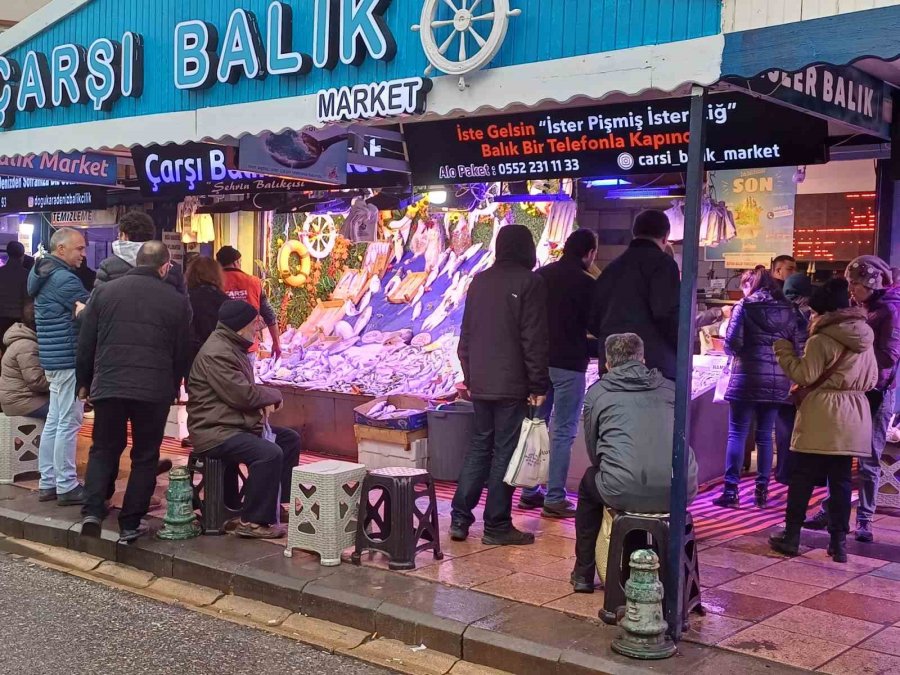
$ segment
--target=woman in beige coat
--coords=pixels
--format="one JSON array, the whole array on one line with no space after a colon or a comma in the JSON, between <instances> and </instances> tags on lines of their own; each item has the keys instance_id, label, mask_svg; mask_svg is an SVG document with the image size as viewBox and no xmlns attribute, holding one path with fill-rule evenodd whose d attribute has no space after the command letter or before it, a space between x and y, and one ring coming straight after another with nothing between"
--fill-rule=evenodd
<instances>
[{"instance_id":1,"label":"woman in beige coat","mask_svg":"<svg viewBox=\"0 0 900 675\"><path fill-rule=\"evenodd\" d=\"M812 388L799 407L791 444L794 462L789 485L785 530L769 539L774 550L790 555L798 555L801 530L813 489L828 480L831 496L829 508L831 542L827 551L835 562L847 562L846 538L851 510L851 473L853 457L865 457L869 452L872 429L871 413L866 393L876 385L878 369L873 349L874 335L866 322L866 311L850 307L847 281L831 280L815 292L809 304L817 316L811 323L809 339L802 357L796 357L791 343L779 340L774 346L778 362L792 381L801 387Z\"/></svg>"},{"instance_id":2,"label":"woman in beige coat","mask_svg":"<svg viewBox=\"0 0 900 675\"><path fill-rule=\"evenodd\" d=\"M22 321L13 325L4 335L5 352L0 367L0 409L8 416L21 416L46 419L49 406L49 385L39 361L37 339L34 320L34 305L29 301L24 308Z\"/></svg>"}]
</instances>

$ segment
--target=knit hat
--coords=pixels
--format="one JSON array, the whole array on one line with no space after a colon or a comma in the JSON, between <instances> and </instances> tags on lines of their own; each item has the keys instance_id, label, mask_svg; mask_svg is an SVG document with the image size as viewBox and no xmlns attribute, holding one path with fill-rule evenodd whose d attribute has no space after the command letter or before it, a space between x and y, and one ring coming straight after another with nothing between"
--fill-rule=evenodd
<instances>
[{"instance_id":1,"label":"knit hat","mask_svg":"<svg viewBox=\"0 0 900 675\"><path fill-rule=\"evenodd\" d=\"M828 281L821 287L817 288L812 294L809 303L810 308L817 314L823 314L848 308L850 306L849 293L849 285L846 279L835 278Z\"/></svg>"},{"instance_id":2,"label":"knit hat","mask_svg":"<svg viewBox=\"0 0 900 675\"><path fill-rule=\"evenodd\" d=\"M805 274L801 273L796 273L787 278L784 283L783 292L786 297L792 301L797 301L803 298L809 298L813 291L811 282Z\"/></svg>"},{"instance_id":3,"label":"knit hat","mask_svg":"<svg viewBox=\"0 0 900 675\"><path fill-rule=\"evenodd\" d=\"M258 313L254 307L244 301L238 300L228 300L222 304L219 310L219 322L235 332L239 331L246 327L256 320Z\"/></svg>"},{"instance_id":4,"label":"knit hat","mask_svg":"<svg viewBox=\"0 0 900 675\"><path fill-rule=\"evenodd\" d=\"M513 262L532 270L537 263L536 248L533 236L530 230L523 225L510 224L503 227L499 230L496 242L496 261L501 262Z\"/></svg>"},{"instance_id":5,"label":"knit hat","mask_svg":"<svg viewBox=\"0 0 900 675\"><path fill-rule=\"evenodd\" d=\"M879 257L870 255L866 255L855 258L846 268L846 276L851 282L858 283L871 290L880 290L890 287L893 283L892 271L889 265Z\"/></svg>"},{"instance_id":6,"label":"knit hat","mask_svg":"<svg viewBox=\"0 0 900 675\"><path fill-rule=\"evenodd\" d=\"M222 267L226 267L232 265L241 259L241 252L229 245L225 245L216 253L216 260Z\"/></svg>"}]
</instances>

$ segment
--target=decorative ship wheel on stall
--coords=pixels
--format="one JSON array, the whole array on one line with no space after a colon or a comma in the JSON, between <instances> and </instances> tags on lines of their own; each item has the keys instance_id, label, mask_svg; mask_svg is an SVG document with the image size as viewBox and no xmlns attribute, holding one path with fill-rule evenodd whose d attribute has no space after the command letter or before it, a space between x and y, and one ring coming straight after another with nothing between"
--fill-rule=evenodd
<instances>
[{"instance_id":1,"label":"decorative ship wheel on stall","mask_svg":"<svg viewBox=\"0 0 900 675\"><path fill-rule=\"evenodd\" d=\"M332 217L326 214L311 214L307 215L302 225L296 222L297 217L295 213L295 223L301 239L311 256L318 260L324 259L333 251L337 238L337 228Z\"/></svg>"},{"instance_id":2,"label":"decorative ship wheel on stall","mask_svg":"<svg viewBox=\"0 0 900 675\"><path fill-rule=\"evenodd\" d=\"M425 72L426 76L436 69L449 75L458 75L460 91L466 88L465 75L484 68L495 57L504 42L509 26L509 19L520 15L522 10L510 8L510 0L425 0L423 7L420 24L412 26L413 31L419 32L425 54L430 64ZM452 18L439 18L439 10L447 6L452 12ZM442 29L451 28L448 36ZM469 54L472 47L478 47L473 53Z\"/></svg>"}]
</instances>

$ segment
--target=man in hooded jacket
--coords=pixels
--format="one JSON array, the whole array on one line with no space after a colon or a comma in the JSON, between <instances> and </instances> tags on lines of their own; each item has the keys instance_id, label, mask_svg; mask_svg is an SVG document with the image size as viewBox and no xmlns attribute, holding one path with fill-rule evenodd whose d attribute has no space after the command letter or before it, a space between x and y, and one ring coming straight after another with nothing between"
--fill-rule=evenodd
<instances>
[{"instance_id":1,"label":"man in hooded jacket","mask_svg":"<svg viewBox=\"0 0 900 675\"><path fill-rule=\"evenodd\" d=\"M487 481L488 491L484 515L484 543L488 545L521 545L533 543L534 537L513 527L511 519L513 488L504 483L503 479L516 445L529 406L543 405L549 386L549 351L546 284L533 270L536 264L536 248L530 230L521 225L508 225L500 230L496 244L496 263L474 278L468 291L458 352L464 375L464 381L475 408L475 430L454 497L450 535L456 541L465 540L475 519L472 513Z\"/></svg>"},{"instance_id":2,"label":"man in hooded jacket","mask_svg":"<svg viewBox=\"0 0 900 675\"><path fill-rule=\"evenodd\" d=\"M633 513L667 513L670 507L672 444L674 420L675 385L657 370L648 368L644 363L644 344L640 337L632 333L610 335L605 341L606 373L587 393L584 410L584 430L586 446L591 465L586 471L579 488L576 516L576 563L571 580L577 593L593 593L596 566L595 547L606 507ZM689 463L687 480L688 504L696 496L698 489L698 470L693 450L689 449Z\"/></svg>"}]
</instances>

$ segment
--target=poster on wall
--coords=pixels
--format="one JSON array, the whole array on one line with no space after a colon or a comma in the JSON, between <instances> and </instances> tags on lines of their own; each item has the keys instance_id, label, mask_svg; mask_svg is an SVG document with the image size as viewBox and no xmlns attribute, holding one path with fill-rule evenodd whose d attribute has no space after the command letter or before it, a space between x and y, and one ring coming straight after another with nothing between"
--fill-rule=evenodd
<instances>
[{"instance_id":1,"label":"poster on wall","mask_svg":"<svg viewBox=\"0 0 900 675\"><path fill-rule=\"evenodd\" d=\"M343 185L347 180L348 146L346 134L336 136L326 131L307 130L303 131L290 131L278 134L266 133L259 136L246 136L241 139L238 158L238 168L243 171L289 178L330 185Z\"/></svg>"},{"instance_id":2,"label":"poster on wall","mask_svg":"<svg viewBox=\"0 0 900 675\"><path fill-rule=\"evenodd\" d=\"M171 262L179 266L183 266L185 251L185 247L183 242L181 233L177 232L163 232L162 236L163 242L169 251Z\"/></svg>"},{"instance_id":3,"label":"poster on wall","mask_svg":"<svg viewBox=\"0 0 900 675\"><path fill-rule=\"evenodd\" d=\"M717 199L724 203L734 222L736 236L713 246L705 247L706 261L724 261L727 269L746 269L761 265L769 266L772 259L780 255L793 255L793 245L795 208L797 187L793 180L795 169L791 167L718 171L712 176ZM701 241L703 234L703 224L701 224Z\"/></svg>"},{"instance_id":4,"label":"poster on wall","mask_svg":"<svg viewBox=\"0 0 900 675\"><path fill-rule=\"evenodd\" d=\"M690 137L689 98L670 99L517 114L494 117L478 117L409 125L404 128L414 183L418 185L432 185L570 177L620 176L685 171ZM711 96L707 109L707 144L705 163L707 170L800 165L827 162L827 122L741 94L731 93Z\"/></svg>"}]
</instances>

